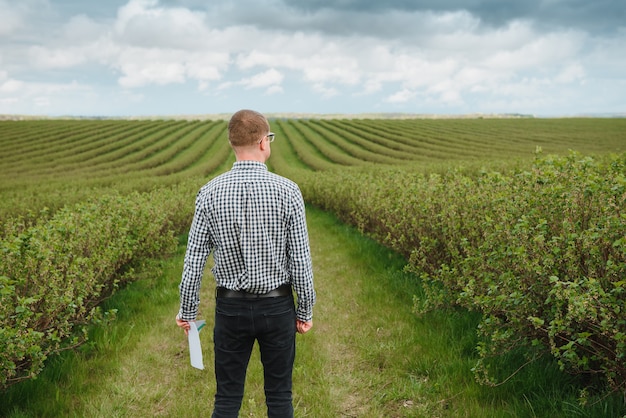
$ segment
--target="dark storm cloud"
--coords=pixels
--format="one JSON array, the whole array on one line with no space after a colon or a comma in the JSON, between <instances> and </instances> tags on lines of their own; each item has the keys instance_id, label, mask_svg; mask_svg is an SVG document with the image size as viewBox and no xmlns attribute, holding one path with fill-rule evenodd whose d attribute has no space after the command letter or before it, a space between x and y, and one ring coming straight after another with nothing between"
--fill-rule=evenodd
<instances>
[{"instance_id":1,"label":"dark storm cloud","mask_svg":"<svg viewBox=\"0 0 626 418\"><path fill-rule=\"evenodd\" d=\"M518 19L531 20L540 26L561 28L566 27L578 28L594 32L611 32L621 27L626 27L626 3L622 0L456 0L424 0L420 1L402 0L389 0L385 1L375 0L308 0L304 2L297 0L284 0L287 5L310 12L318 11L323 9L362 12L371 12L380 13L386 10L392 10L408 12L430 11L435 12L452 12L465 10L481 20L485 24L491 26L501 26Z\"/></svg>"}]
</instances>

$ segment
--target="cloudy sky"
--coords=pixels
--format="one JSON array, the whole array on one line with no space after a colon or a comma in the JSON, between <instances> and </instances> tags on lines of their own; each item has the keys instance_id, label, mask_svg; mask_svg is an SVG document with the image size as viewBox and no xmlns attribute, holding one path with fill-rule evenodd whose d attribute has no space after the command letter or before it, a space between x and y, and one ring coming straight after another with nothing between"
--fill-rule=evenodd
<instances>
[{"instance_id":1,"label":"cloudy sky","mask_svg":"<svg viewBox=\"0 0 626 418\"><path fill-rule=\"evenodd\" d=\"M587 114L626 113L626 2L620 0L202 0L0 0L0 114L119 116L228 113L247 107L266 112L342 113L347 114L393 112L429 114L518 113L551 116Z\"/></svg>"}]
</instances>

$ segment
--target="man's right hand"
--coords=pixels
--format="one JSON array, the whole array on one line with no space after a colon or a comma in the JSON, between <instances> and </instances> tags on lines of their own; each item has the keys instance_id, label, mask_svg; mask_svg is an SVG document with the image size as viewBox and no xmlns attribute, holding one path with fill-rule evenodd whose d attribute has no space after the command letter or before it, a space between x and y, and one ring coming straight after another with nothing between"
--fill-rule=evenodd
<instances>
[{"instance_id":1,"label":"man's right hand","mask_svg":"<svg viewBox=\"0 0 626 418\"><path fill-rule=\"evenodd\" d=\"M296 324L297 332L301 334L303 334L307 332L311 329L313 325L313 321L304 322L306 321L296 320Z\"/></svg>"},{"instance_id":2,"label":"man's right hand","mask_svg":"<svg viewBox=\"0 0 626 418\"><path fill-rule=\"evenodd\" d=\"M176 325L184 329L185 333L187 336L190 328L190 325L188 321L182 320L178 318L178 315L176 318Z\"/></svg>"}]
</instances>

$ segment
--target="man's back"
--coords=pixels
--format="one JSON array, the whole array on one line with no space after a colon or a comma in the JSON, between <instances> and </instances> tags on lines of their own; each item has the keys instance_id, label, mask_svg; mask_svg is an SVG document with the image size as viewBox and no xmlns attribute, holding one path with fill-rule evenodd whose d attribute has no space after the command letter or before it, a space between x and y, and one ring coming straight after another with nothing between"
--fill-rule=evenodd
<instances>
[{"instance_id":1,"label":"man's back","mask_svg":"<svg viewBox=\"0 0 626 418\"><path fill-rule=\"evenodd\" d=\"M308 247L306 225L298 224L300 217L304 210L299 189L294 182L269 172L264 164L250 161L236 162L232 170L214 179L201 189L198 195L196 210L201 210L206 219L214 250L215 265L213 272L218 285L234 290L246 290L253 293L264 293L291 281L288 250L303 251Z\"/></svg>"}]
</instances>

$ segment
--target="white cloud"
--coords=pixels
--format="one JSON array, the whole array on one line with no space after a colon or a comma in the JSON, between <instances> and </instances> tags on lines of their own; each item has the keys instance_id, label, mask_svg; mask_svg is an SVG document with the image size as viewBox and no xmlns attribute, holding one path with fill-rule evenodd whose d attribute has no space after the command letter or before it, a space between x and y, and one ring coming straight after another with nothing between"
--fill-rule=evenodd
<instances>
[{"instance_id":1,"label":"white cloud","mask_svg":"<svg viewBox=\"0 0 626 418\"><path fill-rule=\"evenodd\" d=\"M88 58L83 52L84 52L83 48L48 48L40 46L33 46L28 51L33 65L40 69L51 69L72 68L80 65L86 62Z\"/></svg>"},{"instance_id":2,"label":"white cloud","mask_svg":"<svg viewBox=\"0 0 626 418\"><path fill-rule=\"evenodd\" d=\"M78 83L74 81L69 83L36 83L13 79L8 79L0 84L0 113L26 113L25 109L33 108L40 112L46 113L55 111L60 99L70 102L80 101L84 104L86 98L91 97L95 94L90 87Z\"/></svg>"},{"instance_id":3,"label":"white cloud","mask_svg":"<svg viewBox=\"0 0 626 418\"><path fill-rule=\"evenodd\" d=\"M411 90L405 89L402 90L397 92L389 96L386 100L387 102L392 103L403 103L407 102L412 99L416 96L416 92Z\"/></svg>"},{"instance_id":4,"label":"white cloud","mask_svg":"<svg viewBox=\"0 0 626 418\"><path fill-rule=\"evenodd\" d=\"M168 48L184 50L193 50L201 47L211 40L211 32L206 26L204 13L191 11L187 9L174 7L158 7L158 0L130 0L127 4L119 9L116 21L113 27L117 42L137 47L152 48Z\"/></svg>"},{"instance_id":5,"label":"white cloud","mask_svg":"<svg viewBox=\"0 0 626 418\"><path fill-rule=\"evenodd\" d=\"M13 94L20 91L24 83L18 80L11 79L6 71L0 71L0 93L7 94Z\"/></svg>"},{"instance_id":6,"label":"white cloud","mask_svg":"<svg viewBox=\"0 0 626 418\"><path fill-rule=\"evenodd\" d=\"M140 87L151 84L162 85L174 83L183 83L185 80L185 66L179 60L181 54L176 51L148 50L144 49L128 48L121 53L119 66L120 70L123 74L119 80L120 85L127 88Z\"/></svg>"},{"instance_id":7,"label":"white cloud","mask_svg":"<svg viewBox=\"0 0 626 418\"><path fill-rule=\"evenodd\" d=\"M282 86L278 85L272 85L267 88L266 93L268 95L273 95L280 94L284 93L284 90Z\"/></svg>"},{"instance_id":8,"label":"white cloud","mask_svg":"<svg viewBox=\"0 0 626 418\"><path fill-rule=\"evenodd\" d=\"M227 70L231 62L229 54L225 52L215 52L207 51L205 52L197 52L190 54L185 64L186 69L186 73L189 78L203 82L210 81L215 81L222 78L222 73Z\"/></svg>"},{"instance_id":9,"label":"white cloud","mask_svg":"<svg viewBox=\"0 0 626 418\"><path fill-rule=\"evenodd\" d=\"M272 68L262 73L256 74L255 76L242 80L241 84L248 89L257 88L272 87L270 86L280 85L284 77L281 73L276 70Z\"/></svg>"},{"instance_id":10,"label":"white cloud","mask_svg":"<svg viewBox=\"0 0 626 418\"><path fill-rule=\"evenodd\" d=\"M585 76L585 71L583 67L579 63L575 63L566 66L555 78L556 83L572 83L578 81L582 81Z\"/></svg>"},{"instance_id":11,"label":"white cloud","mask_svg":"<svg viewBox=\"0 0 626 418\"><path fill-rule=\"evenodd\" d=\"M560 65L563 61L573 59L578 55L585 40L583 34L571 32L556 32L545 34L537 34L527 42L517 48L511 49L494 51L491 57L485 61L485 65L506 71L534 70L539 71L553 68Z\"/></svg>"},{"instance_id":12,"label":"white cloud","mask_svg":"<svg viewBox=\"0 0 626 418\"><path fill-rule=\"evenodd\" d=\"M23 22L22 14L19 8L14 7L7 1L0 1L0 9L2 12L0 15L0 36L9 36L15 31L22 26Z\"/></svg>"},{"instance_id":13,"label":"white cloud","mask_svg":"<svg viewBox=\"0 0 626 418\"><path fill-rule=\"evenodd\" d=\"M265 89L265 93L269 95L284 93L283 87L281 85L285 76L282 73L273 68L266 71L252 75L254 76L244 78L236 82L226 82L222 83L218 86L218 90L226 90L238 86L242 86L245 90L256 89Z\"/></svg>"},{"instance_id":14,"label":"white cloud","mask_svg":"<svg viewBox=\"0 0 626 418\"><path fill-rule=\"evenodd\" d=\"M436 98L437 101L443 104L448 106L453 105L463 105L464 103L462 96L463 89L459 88L454 82L453 80L447 79L449 80L444 80L430 87L426 90L428 94L432 97Z\"/></svg>"},{"instance_id":15,"label":"white cloud","mask_svg":"<svg viewBox=\"0 0 626 418\"><path fill-rule=\"evenodd\" d=\"M327 86L322 83L316 83L312 85L312 90L319 93L323 99L329 99L338 95L339 95L339 92L336 88Z\"/></svg>"},{"instance_id":16,"label":"white cloud","mask_svg":"<svg viewBox=\"0 0 626 418\"><path fill-rule=\"evenodd\" d=\"M70 3L79 13L66 16L54 12L58 0L29 0L22 2L0 1L0 36L0 69L0 104L17 101L43 104L69 103L64 91L47 88L61 85L87 95L99 90L100 77L108 77L108 87L116 78L120 88L111 94L120 97L132 90L141 103L149 103L152 92L172 86L190 88L190 101L220 94L248 99L250 88L282 96L279 104L322 102L326 112L330 106L358 107L362 112L391 103L394 111L429 106L460 111L472 106L485 108L504 103L523 106L554 107L560 96L566 106L586 106L588 91L616 80L613 96L626 96L624 76L626 65L626 27L609 34L593 34L564 26L546 30L528 17L511 19L499 25L486 26L480 16L466 11L391 10L381 6L374 11L326 8L304 12L296 7L286 7L281 0L242 3L228 2L194 2L196 9L182 6L185 2L167 2L155 0L130 0L117 10L102 13L106 3L99 3L99 14L90 14L88 4ZM43 26L26 27L32 20L39 23L47 12L50 17ZM35 89L42 89L41 99L35 102Z\"/></svg>"},{"instance_id":17,"label":"white cloud","mask_svg":"<svg viewBox=\"0 0 626 418\"><path fill-rule=\"evenodd\" d=\"M0 92L4 93L8 93L10 94L19 92L22 88L24 84L24 83L18 80L10 79L0 84Z\"/></svg>"},{"instance_id":18,"label":"white cloud","mask_svg":"<svg viewBox=\"0 0 626 418\"><path fill-rule=\"evenodd\" d=\"M34 47L31 52L32 60L41 67L56 68L65 68L76 67L83 64L95 63L119 71L119 86L126 88L134 88L155 85L180 84L190 79L197 81L202 88L206 88L208 81L219 79L221 71L228 65L228 54L207 51L200 48L210 32L203 26L203 14L180 8L170 8L160 7L157 0L132 0L118 10L115 20L111 21L96 22L83 15L72 18L64 27L64 46L60 47L40 46Z\"/></svg>"},{"instance_id":19,"label":"white cloud","mask_svg":"<svg viewBox=\"0 0 626 418\"><path fill-rule=\"evenodd\" d=\"M71 44L83 44L91 42L98 39L109 30L106 24L100 23L85 15L72 16L69 21L62 29L63 37L65 41Z\"/></svg>"}]
</instances>

